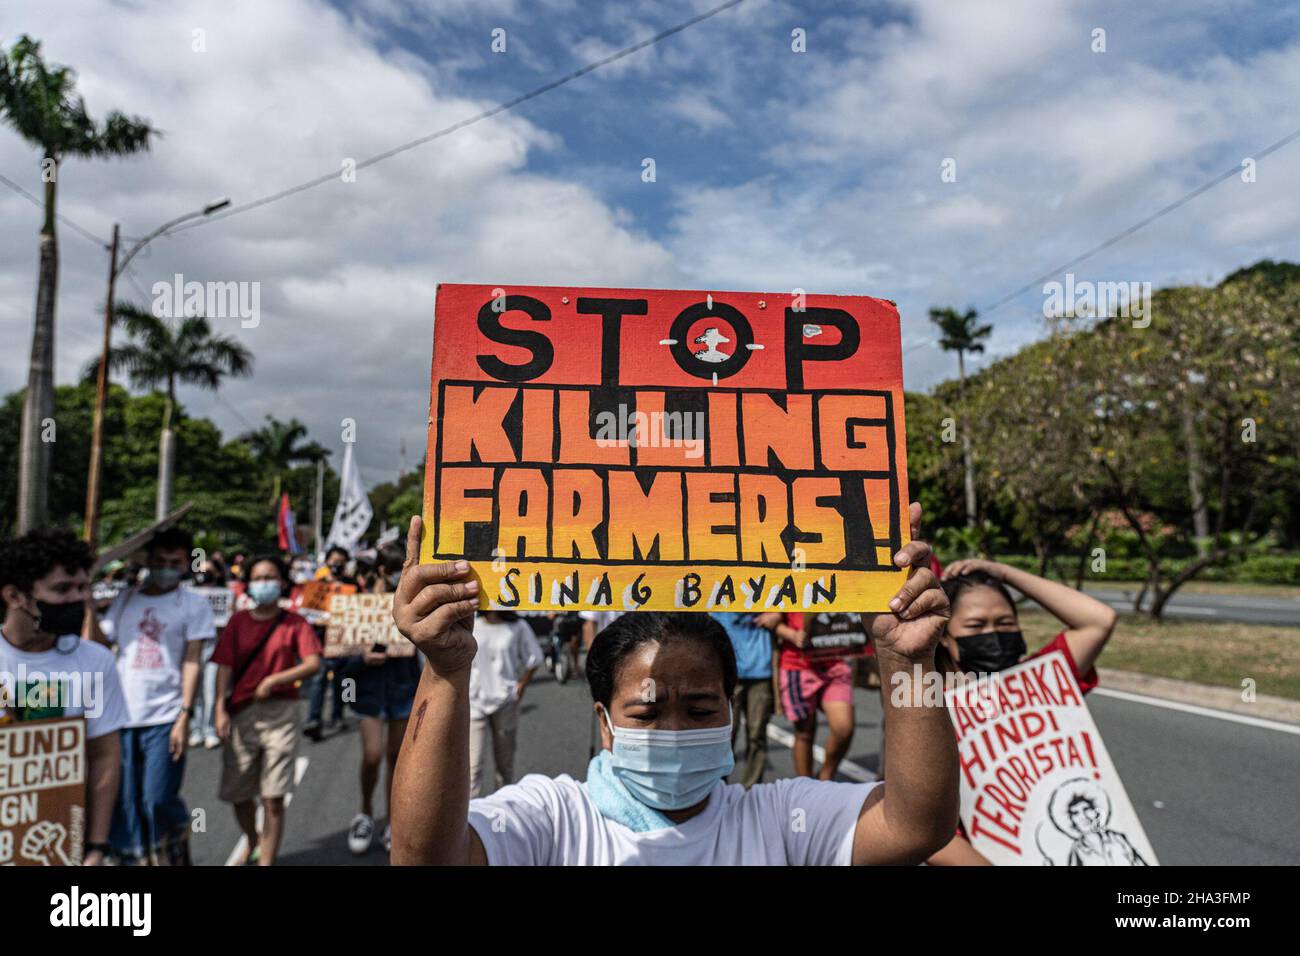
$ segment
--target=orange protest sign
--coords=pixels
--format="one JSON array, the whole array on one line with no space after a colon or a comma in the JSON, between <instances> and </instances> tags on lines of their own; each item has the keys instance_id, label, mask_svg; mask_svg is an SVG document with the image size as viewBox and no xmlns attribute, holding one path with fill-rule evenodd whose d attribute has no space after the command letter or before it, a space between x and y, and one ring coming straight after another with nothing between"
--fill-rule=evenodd
<instances>
[{"instance_id":1,"label":"orange protest sign","mask_svg":"<svg viewBox=\"0 0 1300 956\"><path fill-rule=\"evenodd\" d=\"M300 609L321 612L328 612L331 598L337 594L343 595L356 593L357 589L356 585L327 581L311 581L302 585Z\"/></svg>"},{"instance_id":2,"label":"orange protest sign","mask_svg":"<svg viewBox=\"0 0 1300 956\"><path fill-rule=\"evenodd\" d=\"M904 579L891 557L909 539L899 317L893 303L875 298L779 294L441 285L436 306L421 560L467 559L482 584L482 606L519 609L714 610L883 610Z\"/></svg>"}]
</instances>

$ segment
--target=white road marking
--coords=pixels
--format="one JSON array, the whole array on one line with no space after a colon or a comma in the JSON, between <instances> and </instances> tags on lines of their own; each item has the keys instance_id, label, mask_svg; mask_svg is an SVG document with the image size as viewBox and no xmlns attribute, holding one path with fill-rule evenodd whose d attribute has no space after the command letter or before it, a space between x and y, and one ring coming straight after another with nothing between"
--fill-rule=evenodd
<instances>
[{"instance_id":1,"label":"white road marking","mask_svg":"<svg viewBox=\"0 0 1300 956\"><path fill-rule=\"evenodd\" d=\"M1300 725L1292 724L1244 715L1233 712L1213 709L1191 704L1105 688L1097 688L1090 692L1094 695L1099 695L1197 715L1300 736Z\"/></svg>"},{"instance_id":2,"label":"white road marking","mask_svg":"<svg viewBox=\"0 0 1300 956\"><path fill-rule=\"evenodd\" d=\"M877 781L879 777L870 770L844 758L839 765L839 773L861 783L869 783ZM770 740L792 750L795 738L793 733L773 724L769 723L767 730L767 735ZM818 762L824 764L826 757L824 748L819 745L814 744L813 755Z\"/></svg>"},{"instance_id":3,"label":"white road marking","mask_svg":"<svg viewBox=\"0 0 1300 956\"><path fill-rule=\"evenodd\" d=\"M295 758L294 777L293 782L295 789L304 777L310 762L309 757L299 756ZM224 866L233 866L236 860L242 856L247 846L247 837L241 833L240 837L225 862ZM263 823L263 811L259 802L256 812L255 822L259 832ZM293 799L293 792L285 795L285 808L287 809Z\"/></svg>"}]
</instances>

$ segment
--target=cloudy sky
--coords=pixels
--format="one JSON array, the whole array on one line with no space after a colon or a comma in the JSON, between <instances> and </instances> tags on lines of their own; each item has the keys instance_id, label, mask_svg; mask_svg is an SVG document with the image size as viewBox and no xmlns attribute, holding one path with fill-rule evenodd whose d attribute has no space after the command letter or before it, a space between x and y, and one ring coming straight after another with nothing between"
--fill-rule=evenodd
<instances>
[{"instance_id":1,"label":"cloudy sky","mask_svg":"<svg viewBox=\"0 0 1300 956\"><path fill-rule=\"evenodd\" d=\"M366 483L395 478L403 440L412 465L422 456L435 284L442 282L528 283L871 294L897 300L903 316L906 386L921 390L954 373L954 360L936 349L925 311L933 305L987 306L1300 128L1300 4L1228 0L1128 2L898 0L894 3L750 1L507 112L310 191L156 241L119 286L119 296L147 306L153 282L181 273L187 280L260 282L261 324L215 323L256 352L256 375L213 394L184 388L181 400L234 435L267 414L303 419L326 446L339 446L339 420L354 418ZM95 235L138 235L221 196L243 204L453 124L717 5L720 0L232 0L193 2L0 0L0 44L26 33L44 42L47 60L73 65L93 116L116 108L148 118L163 134L150 154L126 161L69 161L60 173L60 212ZM1235 177L1073 270L1079 279L1206 283L1264 257L1300 260L1300 141L1260 160L1253 184ZM0 187L0 392L24 385L35 294L39 209ZM97 348L107 260L103 249L64 227L58 311L57 380L70 382ZM1010 351L1043 333L1041 286L994 311L990 357ZM38 154L7 129L0 130L0 174L38 194ZM655 159L656 182L642 182L643 159ZM792 51L793 30L804 30L807 52ZM496 29L505 30L505 53L491 50ZM955 160L956 181L942 180L944 160ZM1094 52L1096 29L1105 30L1105 52Z\"/></svg>"}]
</instances>

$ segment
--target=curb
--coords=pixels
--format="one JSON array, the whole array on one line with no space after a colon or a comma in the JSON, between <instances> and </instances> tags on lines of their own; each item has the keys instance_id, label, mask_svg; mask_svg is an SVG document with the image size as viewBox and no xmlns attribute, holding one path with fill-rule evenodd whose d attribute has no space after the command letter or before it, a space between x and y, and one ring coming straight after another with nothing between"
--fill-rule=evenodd
<instances>
[{"instance_id":1,"label":"curb","mask_svg":"<svg viewBox=\"0 0 1300 956\"><path fill-rule=\"evenodd\" d=\"M1300 725L1300 701L1275 696L1259 694L1251 703L1243 701L1238 690L1131 672L1098 668L1102 687L1225 711L1241 715L1296 724Z\"/></svg>"}]
</instances>

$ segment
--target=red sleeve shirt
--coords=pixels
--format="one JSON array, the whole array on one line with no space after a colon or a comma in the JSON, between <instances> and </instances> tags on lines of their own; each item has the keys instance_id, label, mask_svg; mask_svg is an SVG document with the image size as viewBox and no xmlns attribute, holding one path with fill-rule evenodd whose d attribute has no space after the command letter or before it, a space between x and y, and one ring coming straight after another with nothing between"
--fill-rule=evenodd
<instances>
[{"instance_id":1,"label":"red sleeve shirt","mask_svg":"<svg viewBox=\"0 0 1300 956\"><path fill-rule=\"evenodd\" d=\"M1085 674L1080 672L1067 643L1064 632L1059 632L1051 642L1036 652L1028 656L1026 660L1059 650L1063 653L1079 685L1081 691L1085 694L1099 686L1099 679L1095 666Z\"/></svg>"},{"instance_id":2,"label":"red sleeve shirt","mask_svg":"<svg viewBox=\"0 0 1300 956\"><path fill-rule=\"evenodd\" d=\"M274 632L246 669L231 692L231 710L236 710L253 699L257 686L267 677L294 667L308 656L321 654L322 646L312 626L298 614L288 612L275 626ZM237 669L242 666L261 640L270 624L269 620L258 621L249 611L240 611L233 615L221 633L211 658L213 663ZM299 690L292 684L282 684L273 689L272 696L278 699L297 699Z\"/></svg>"}]
</instances>

